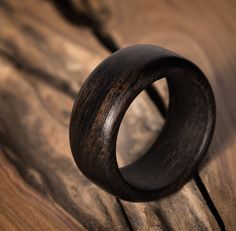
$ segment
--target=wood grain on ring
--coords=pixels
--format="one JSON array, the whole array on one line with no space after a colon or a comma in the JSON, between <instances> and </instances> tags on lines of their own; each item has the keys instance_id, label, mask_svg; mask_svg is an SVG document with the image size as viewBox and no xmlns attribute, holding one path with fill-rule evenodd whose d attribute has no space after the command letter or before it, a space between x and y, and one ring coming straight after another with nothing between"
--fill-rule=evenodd
<instances>
[{"instance_id":1,"label":"wood grain on ring","mask_svg":"<svg viewBox=\"0 0 236 231\"><path fill-rule=\"evenodd\" d=\"M148 201L165 196L176 191L194 174L205 154L213 134L215 122L215 103L211 88L204 74L192 63L165 49L150 45L135 45L123 49L114 53L100 64L90 75L78 94L72 113L70 127L70 140L73 156L78 166L87 177L107 191L123 199L131 201ZM157 80L163 77L167 78L170 94L170 103L166 122L157 140L147 153L138 160L128 166L124 166L119 173L116 157L116 140L120 124L127 108L139 93Z\"/></svg>"}]
</instances>

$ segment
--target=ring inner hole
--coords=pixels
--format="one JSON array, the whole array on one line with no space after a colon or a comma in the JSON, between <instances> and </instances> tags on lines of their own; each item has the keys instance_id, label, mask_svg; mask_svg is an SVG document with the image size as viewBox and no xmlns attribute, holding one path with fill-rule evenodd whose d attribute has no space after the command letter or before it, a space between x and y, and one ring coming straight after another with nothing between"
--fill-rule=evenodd
<instances>
[{"instance_id":1,"label":"ring inner hole","mask_svg":"<svg viewBox=\"0 0 236 231\"><path fill-rule=\"evenodd\" d=\"M134 162L146 153L154 143L158 136L164 124L165 120L159 111L157 106L150 97L145 90L139 94L129 107L125 114L119 129L116 148L116 152L117 160L119 168L124 167ZM166 110L168 109L169 99L169 95L167 82L165 78L156 81L152 86L159 92L160 96L164 103Z\"/></svg>"},{"instance_id":2,"label":"ring inner hole","mask_svg":"<svg viewBox=\"0 0 236 231\"><path fill-rule=\"evenodd\" d=\"M159 190L175 183L179 183L179 181L189 174L194 164L195 155L197 155L204 141L208 119L208 111L205 105L206 101L204 93L199 90L199 86L190 78L181 75L173 77L168 77L168 87L170 91L170 99L167 118L158 138L157 137L158 131L155 138L152 140L153 144L146 154L144 150L143 155L119 170L126 181L137 189L150 191L155 190ZM126 149L121 152L128 155ZM129 148L132 149L132 142Z\"/></svg>"}]
</instances>

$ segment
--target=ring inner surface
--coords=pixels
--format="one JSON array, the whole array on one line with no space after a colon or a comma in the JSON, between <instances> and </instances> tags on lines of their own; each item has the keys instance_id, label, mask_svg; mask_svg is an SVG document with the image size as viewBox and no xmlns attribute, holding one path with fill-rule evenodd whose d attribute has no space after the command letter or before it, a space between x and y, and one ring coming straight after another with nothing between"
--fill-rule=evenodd
<instances>
[{"instance_id":1,"label":"ring inner surface","mask_svg":"<svg viewBox=\"0 0 236 231\"><path fill-rule=\"evenodd\" d=\"M158 190L168 186L183 178L192 174L195 167L198 155L200 155L206 140L206 133L209 117L209 111L205 92L200 87L196 80L188 76L184 75L176 76L167 77L170 99L168 112L165 124L160 134L152 147L142 157L131 164L120 169L123 178L131 185L137 189L148 191Z\"/></svg>"}]
</instances>

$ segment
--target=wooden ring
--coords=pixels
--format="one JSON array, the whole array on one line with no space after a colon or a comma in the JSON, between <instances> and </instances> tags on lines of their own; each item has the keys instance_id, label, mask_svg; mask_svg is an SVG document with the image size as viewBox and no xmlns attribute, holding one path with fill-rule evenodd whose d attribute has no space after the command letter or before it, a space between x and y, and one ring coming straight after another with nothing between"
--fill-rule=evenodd
<instances>
[{"instance_id":1,"label":"wooden ring","mask_svg":"<svg viewBox=\"0 0 236 231\"><path fill-rule=\"evenodd\" d=\"M150 201L167 195L176 191L190 179L203 159L207 150L214 131L216 113L214 97L210 86L204 74L196 65L172 52L152 45L136 45L117 51L107 58L92 72L82 87L79 93L73 108L70 125L70 144L75 161L80 170L93 182L108 192L122 199L130 201ZM154 82L164 77L167 79L170 98L169 107L165 124L159 136L153 146L137 161L119 170L116 158L116 143L119 127L126 110L139 93Z\"/></svg>"}]
</instances>

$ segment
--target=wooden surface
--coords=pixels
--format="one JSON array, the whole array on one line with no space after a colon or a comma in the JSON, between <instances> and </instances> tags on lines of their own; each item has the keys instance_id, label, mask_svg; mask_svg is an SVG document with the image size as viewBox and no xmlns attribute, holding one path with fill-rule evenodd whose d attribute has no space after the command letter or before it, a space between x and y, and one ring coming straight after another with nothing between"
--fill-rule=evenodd
<instances>
[{"instance_id":1,"label":"wooden surface","mask_svg":"<svg viewBox=\"0 0 236 231\"><path fill-rule=\"evenodd\" d=\"M84 227L68 214L56 204L48 200L43 196L26 184L19 175L16 170L9 162L4 155L3 151L1 149L0 156L0 175L1 179L0 190L0 230L23 230L21 231L30 230L84 230Z\"/></svg>"},{"instance_id":2,"label":"wooden surface","mask_svg":"<svg viewBox=\"0 0 236 231\"><path fill-rule=\"evenodd\" d=\"M136 43L149 43L156 44L180 53L199 65L210 79L216 97L217 107L217 128L209 154L200 172L200 178L214 204L227 230L235 230L236 226L236 178L235 173L236 161L234 157L235 144L236 108L234 101L235 92L234 61L236 54L235 1L182 1L108 1L104 0L94 1L73 1L75 20L68 19L51 1L30 0L18 1L14 0L2 1L0 6L0 138L4 151L0 152L1 195L0 212L1 230L21 230L28 230L34 226L40 230L60 227L64 230L78 229L99 230L219 230L223 229L222 223L216 215L204 192L194 180L185 185L179 192L161 200L147 203L132 203L120 201L96 187L81 174L75 165L69 148L68 135L68 122L73 101L81 85L89 73L109 52L105 48L115 49L115 40L120 47ZM163 123L163 119L147 95L143 92L129 110L119 132L118 155L120 165L126 164L139 156L154 140ZM166 89L163 83L161 93L168 100ZM17 215L24 210L26 215Z\"/></svg>"}]
</instances>

